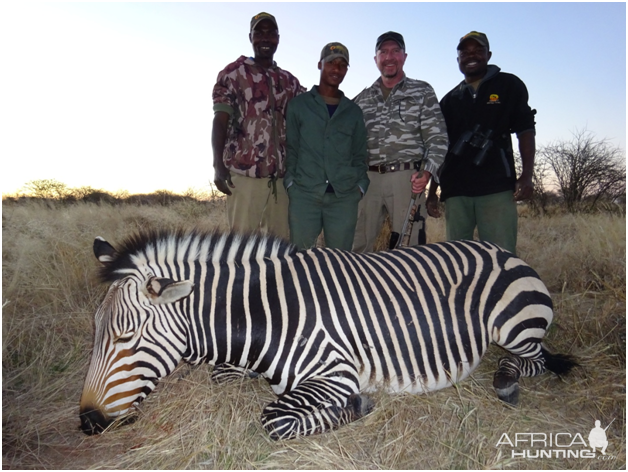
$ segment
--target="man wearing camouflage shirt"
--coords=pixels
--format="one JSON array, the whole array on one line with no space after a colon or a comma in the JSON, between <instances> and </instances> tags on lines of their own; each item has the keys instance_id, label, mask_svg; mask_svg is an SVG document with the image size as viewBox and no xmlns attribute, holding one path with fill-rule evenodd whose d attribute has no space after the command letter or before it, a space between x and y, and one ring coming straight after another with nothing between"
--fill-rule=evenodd
<instances>
[{"instance_id":1,"label":"man wearing camouflage shirt","mask_svg":"<svg viewBox=\"0 0 628 472\"><path fill-rule=\"evenodd\" d=\"M445 123L434 90L428 83L406 77L403 66L407 57L404 40L401 34L387 31L377 39L375 62L382 76L362 92L353 100L362 108L368 135L368 156L370 187L360 205L353 250L359 252L372 252L387 213L391 219L393 232L400 234L404 224L412 193L421 194L433 176L436 180L436 173L443 162L448 146ZM414 225L409 245L416 245L425 241L425 229ZM418 201L422 217L426 217L425 196L421 195ZM416 171L420 165L424 172Z\"/></svg>"},{"instance_id":2,"label":"man wearing camouflage shirt","mask_svg":"<svg viewBox=\"0 0 628 472\"><path fill-rule=\"evenodd\" d=\"M261 231L274 234L285 239L289 239L288 214L288 199L283 183L285 171L286 141L285 124L286 108L289 101L304 90L297 79L290 73L278 67L273 59L279 40L277 22L273 15L263 12L251 18L249 38L252 44L255 56L251 58L242 56L221 71L213 90L214 114L212 133L212 141L214 172L214 182L218 190L227 195L227 216L230 229L241 232Z\"/></svg>"}]
</instances>

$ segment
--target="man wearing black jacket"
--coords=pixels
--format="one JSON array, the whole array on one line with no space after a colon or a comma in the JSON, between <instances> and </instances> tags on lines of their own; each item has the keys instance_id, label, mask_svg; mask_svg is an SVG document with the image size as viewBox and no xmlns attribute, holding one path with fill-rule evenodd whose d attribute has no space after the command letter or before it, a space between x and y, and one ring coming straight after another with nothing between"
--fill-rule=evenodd
<instances>
[{"instance_id":1,"label":"man wearing black jacket","mask_svg":"<svg viewBox=\"0 0 628 472\"><path fill-rule=\"evenodd\" d=\"M492 55L486 34L473 31L460 39L457 49L459 68L465 79L441 100L440 105L446 122L450 145L445 161L440 170L441 200L446 202L446 222L447 240L471 239L477 226L479 238L499 245L512 253L516 253L517 223L516 201L531 198L533 190L532 178L535 150L535 112L528 106L528 94L525 84L516 76L503 72L496 66L487 64ZM522 174L517 180L511 138L512 132L517 134L522 162ZM428 196L427 207L431 216L439 216L437 206L436 185L432 185Z\"/></svg>"}]
</instances>

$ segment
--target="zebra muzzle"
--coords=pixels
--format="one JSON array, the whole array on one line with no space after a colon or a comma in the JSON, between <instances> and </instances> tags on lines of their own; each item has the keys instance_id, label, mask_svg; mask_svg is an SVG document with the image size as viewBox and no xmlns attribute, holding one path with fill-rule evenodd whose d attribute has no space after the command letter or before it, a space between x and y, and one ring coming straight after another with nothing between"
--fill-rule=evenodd
<instances>
[{"instance_id":1,"label":"zebra muzzle","mask_svg":"<svg viewBox=\"0 0 628 472\"><path fill-rule=\"evenodd\" d=\"M86 434L90 435L102 433L114 420L107 418L101 411L94 409L86 409L86 411L81 412L79 416L81 423L80 429Z\"/></svg>"}]
</instances>

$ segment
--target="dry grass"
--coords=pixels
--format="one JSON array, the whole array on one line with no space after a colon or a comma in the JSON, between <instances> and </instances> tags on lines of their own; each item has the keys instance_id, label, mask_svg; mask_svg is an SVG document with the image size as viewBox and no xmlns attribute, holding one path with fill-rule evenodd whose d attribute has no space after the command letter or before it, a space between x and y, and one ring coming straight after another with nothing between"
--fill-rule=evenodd
<instances>
[{"instance_id":1,"label":"dry grass","mask_svg":"<svg viewBox=\"0 0 628 472\"><path fill-rule=\"evenodd\" d=\"M115 244L137 228L191 226L226 228L221 200L206 203L181 202L167 207L82 204L73 205L4 203L3 213L3 468L210 469L620 469L626 466L625 218L606 215L575 216L563 215L521 219L519 252L539 273L553 293L557 317L546 341L551 349L578 356L582 366L564 380L550 374L522 381L521 406L512 409L496 401L491 377L502 351L492 347L475 375L453 388L422 396L376 394L376 411L362 420L328 434L284 442L271 442L258 420L263 406L274 398L270 389L262 379L218 386L209 381L210 367L180 367L144 402L137 422L90 438L79 432L78 403L91 349L93 314L106 289L94 280L97 263L90 249L95 236L101 235ZM514 459L508 446L495 447L503 433L580 433L585 439L597 418L606 424L616 418L608 432L610 462L593 459ZM429 220L428 236L431 241L444 239L443 221Z\"/></svg>"}]
</instances>

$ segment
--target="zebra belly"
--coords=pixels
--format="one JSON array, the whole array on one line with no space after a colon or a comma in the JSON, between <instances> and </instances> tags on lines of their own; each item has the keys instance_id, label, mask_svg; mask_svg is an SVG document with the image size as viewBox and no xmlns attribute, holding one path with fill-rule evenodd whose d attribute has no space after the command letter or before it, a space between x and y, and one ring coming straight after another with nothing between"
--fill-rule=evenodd
<instances>
[{"instance_id":1,"label":"zebra belly","mask_svg":"<svg viewBox=\"0 0 628 472\"><path fill-rule=\"evenodd\" d=\"M438 390L451 386L465 379L476 369L479 364L479 360L472 363L465 361L460 361L458 369L454 372L447 372L442 366L434 372L424 376L413 377L406 375L389 379L385 379L381 376L373 378L370 373L365 371L360 377L360 390L363 392L385 391L389 393L403 393L420 394Z\"/></svg>"}]
</instances>

